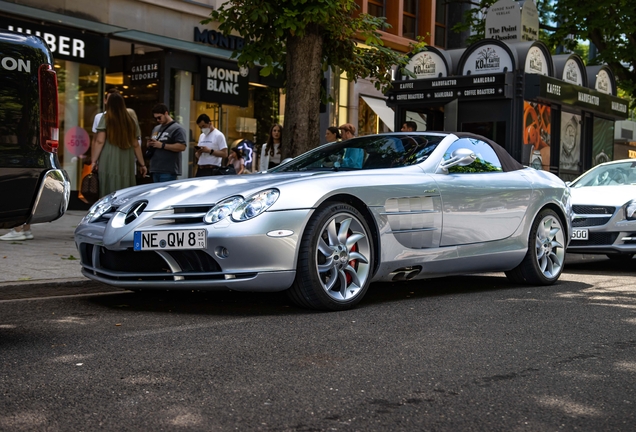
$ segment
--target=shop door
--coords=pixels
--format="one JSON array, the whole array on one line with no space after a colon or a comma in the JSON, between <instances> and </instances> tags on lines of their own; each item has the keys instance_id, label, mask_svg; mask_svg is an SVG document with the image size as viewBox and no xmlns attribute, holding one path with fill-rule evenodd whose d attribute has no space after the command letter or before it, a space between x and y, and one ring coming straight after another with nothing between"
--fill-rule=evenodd
<instances>
[{"instance_id":1,"label":"shop door","mask_svg":"<svg viewBox=\"0 0 636 432\"><path fill-rule=\"evenodd\" d=\"M459 131L473 133L481 135L494 141L511 152L512 148L511 131L510 127L512 116L512 100L503 100L501 101L480 101L459 103L458 112L458 119Z\"/></svg>"}]
</instances>

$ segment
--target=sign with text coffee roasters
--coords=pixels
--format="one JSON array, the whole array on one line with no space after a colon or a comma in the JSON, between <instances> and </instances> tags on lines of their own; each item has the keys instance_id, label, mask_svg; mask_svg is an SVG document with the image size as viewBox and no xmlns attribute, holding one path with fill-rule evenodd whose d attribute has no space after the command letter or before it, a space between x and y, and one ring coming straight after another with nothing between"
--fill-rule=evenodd
<instances>
[{"instance_id":1,"label":"sign with text coffee roasters","mask_svg":"<svg viewBox=\"0 0 636 432\"><path fill-rule=\"evenodd\" d=\"M244 107L248 106L249 97L248 68L239 68L236 63L206 58L202 58L199 72L200 78L199 80L197 100L208 102L213 102Z\"/></svg>"}]
</instances>

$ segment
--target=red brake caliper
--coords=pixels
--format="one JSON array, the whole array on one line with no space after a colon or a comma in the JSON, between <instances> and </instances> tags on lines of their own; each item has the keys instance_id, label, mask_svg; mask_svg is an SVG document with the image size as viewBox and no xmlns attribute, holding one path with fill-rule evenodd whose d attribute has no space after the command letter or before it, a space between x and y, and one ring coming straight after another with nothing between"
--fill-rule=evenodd
<instances>
[{"instance_id":1,"label":"red brake caliper","mask_svg":"<svg viewBox=\"0 0 636 432\"><path fill-rule=\"evenodd\" d=\"M346 273L346 277L347 285L348 286L351 284L352 278L350 274L348 273ZM355 269L357 265L357 260L353 259L355 260L350 260L349 263L350 266ZM351 252L356 252L357 250L357 244L354 244L352 247Z\"/></svg>"}]
</instances>

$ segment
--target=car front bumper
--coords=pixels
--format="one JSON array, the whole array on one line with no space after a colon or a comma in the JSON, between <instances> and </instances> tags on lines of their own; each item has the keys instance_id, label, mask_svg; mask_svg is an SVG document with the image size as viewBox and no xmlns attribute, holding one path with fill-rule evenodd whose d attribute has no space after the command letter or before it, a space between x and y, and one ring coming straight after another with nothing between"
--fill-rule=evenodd
<instances>
[{"instance_id":1,"label":"car front bumper","mask_svg":"<svg viewBox=\"0 0 636 432\"><path fill-rule=\"evenodd\" d=\"M117 223L81 223L76 230L75 239L81 258L82 272L86 277L118 287L130 289L177 289L259 291L281 291L290 287L294 279L300 239L305 226L312 213L312 209L266 212L250 220L242 222L222 221L214 225L155 223L158 219L165 222L165 214L145 214L130 226L116 227ZM134 231L147 231L197 229L207 229L207 248L198 250L155 250L133 251Z\"/></svg>"}]
</instances>

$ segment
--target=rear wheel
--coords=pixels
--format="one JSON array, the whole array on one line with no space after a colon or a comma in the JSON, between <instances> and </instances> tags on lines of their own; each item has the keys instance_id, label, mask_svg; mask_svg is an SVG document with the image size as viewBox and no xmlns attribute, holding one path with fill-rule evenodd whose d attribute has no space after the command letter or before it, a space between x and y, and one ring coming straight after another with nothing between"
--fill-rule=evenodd
<instances>
[{"instance_id":1,"label":"rear wheel","mask_svg":"<svg viewBox=\"0 0 636 432\"><path fill-rule=\"evenodd\" d=\"M530 233L527 253L522 262L513 270L506 272L507 278L516 283L539 285L550 285L557 281L563 269L565 254L565 233L558 215L553 210L543 209L534 221Z\"/></svg>"},{"instance_id":2,"label":"rear wheel","mask_svg":"<svg viewBox=\"0 0 636 432\"><path fill-rule=\"evenodd\" d=\"M623 254L608 254L606 255L610 260L622 262L631 260L633 258L634 254L625 253Z\"/></svg>"},{"instance_id":3,"label":"rear wheel","mask_svg":"<svg viewBox=\"0 0 636 432\"><path fill-rule=\"evenodd\" d=\"M350 309L361 301L370 283L374 257L373 245L368 225L360 213L352 206L341 203L335 203L318 210L311 218L303 234L298 260L296 278L288 293L291 300L302 307L314 309L335 311Z\"/></svg>"}]
</instances>

